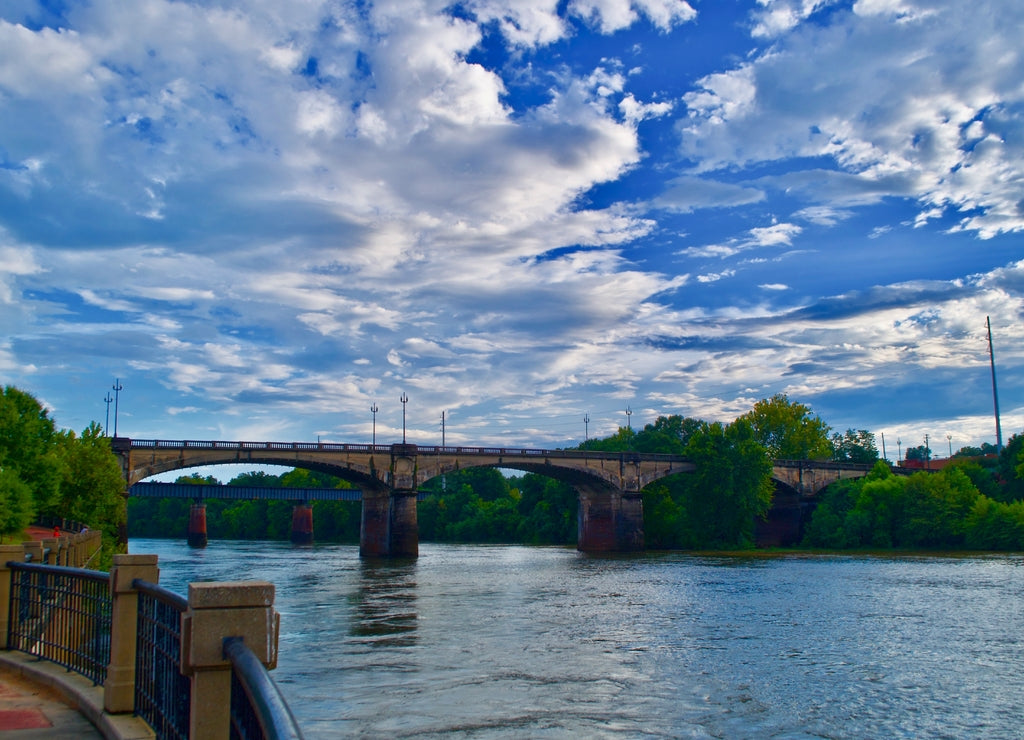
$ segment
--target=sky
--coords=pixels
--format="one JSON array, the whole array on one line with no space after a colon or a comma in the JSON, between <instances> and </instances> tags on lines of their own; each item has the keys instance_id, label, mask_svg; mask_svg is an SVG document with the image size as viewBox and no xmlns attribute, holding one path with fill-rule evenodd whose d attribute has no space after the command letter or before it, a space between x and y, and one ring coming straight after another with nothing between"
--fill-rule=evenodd
<instances>
[{"instance_id":1,"label":"sky","mask_svg":"<svg viewBox=\"0 0 1024 740\"><path fill-rule=\"evenodd\" d=\"M0 7L0 379L42 401L59 427L80 431L95 421L122 436L146 439L369 442L530 447L564 447L673 414L728 423L777 392L807 406L834 430L868 429L889 458L928 439L935 456L997 440L986 317L991 320L1003 441L1024 428L1024 5L1017 0L368 0L6 0Z\"/></svg>"}]
</instances>

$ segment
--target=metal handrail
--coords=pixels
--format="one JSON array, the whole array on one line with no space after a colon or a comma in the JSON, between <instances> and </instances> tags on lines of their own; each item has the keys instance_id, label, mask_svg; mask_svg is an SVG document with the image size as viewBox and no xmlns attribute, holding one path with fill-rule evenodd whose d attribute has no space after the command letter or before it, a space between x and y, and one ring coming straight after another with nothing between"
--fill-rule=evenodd
<instances>
[{"instance_id":1,"label":"metal handrail","mask_svg":"<svg viewBox=\"0 0 1024 740\"><path fill-rule=\"evenodd\" d=\"M270 740L302 740L303 735L289 707L263 664L241 638L225 638L223 646L224 655L232 664L232 683L236 681L246 700L247 707L236 706L241 698L233 688L231 713L232 721L232 737L248 738L253 736Z\"/></svg>"}]
</instances>

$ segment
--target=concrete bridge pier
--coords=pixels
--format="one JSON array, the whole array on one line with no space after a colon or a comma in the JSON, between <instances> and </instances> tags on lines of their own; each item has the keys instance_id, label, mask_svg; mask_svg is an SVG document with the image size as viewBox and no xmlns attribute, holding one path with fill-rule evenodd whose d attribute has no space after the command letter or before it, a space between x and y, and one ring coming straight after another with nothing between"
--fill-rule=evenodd
<instances>
[{"instance_id":1,"label":"concrete bridge pier","mask_svg":"<svg viewBox=\"0 0 1024 740\"><path fill-rule=\"evenodd\" d=\"M578 538L577 549L583 552L624 552L643 551L644 545L642 494L634 491L580 489L578 516Z\"/></svg>"},{"instance_id":2,"label":"concrete bridge pier","mask_svg":"<svg viewBox=\"0 0 1024 740\"><path fill-rule=\"evenodd\" d=\"M417 490L392 489L368 490L363 489L360 535L360 557L418 557Z\"/></svg>"},{"instance_id":3,"label":"concrete bridge pier","mask_svg":"<svg viewBox=\"0 0 1024 740\"><path fill-rule=\"evenodd\" d=\"M204 548L208 545L206 515L206 505L201 501L196 501L191 505L187 534L187 543L189 547L198 548Z\"/></svg>"},{"instance_id":4,"label":"concrete bridge pier","mask_svg":"<svg viewBox=\"0 0 1024 740\"><path fill-rule=\"evenodd\" d=\"M292 525L290 539L293 544L312 544L314 540L313 529L313 515L312 508L309 502L303 502L293 507Z\"/></svg>"}]
</instances>

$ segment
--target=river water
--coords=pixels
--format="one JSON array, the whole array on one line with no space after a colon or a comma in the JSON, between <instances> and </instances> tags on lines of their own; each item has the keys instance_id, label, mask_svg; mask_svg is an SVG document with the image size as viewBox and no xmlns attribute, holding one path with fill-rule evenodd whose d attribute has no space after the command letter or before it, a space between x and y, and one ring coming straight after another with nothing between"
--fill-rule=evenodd
<instances>
[{"instance_id":1,"label":"river water","mask_svg":"<svg viewBox=\"0 0 1024 740\"><path fill-rule=\"evenodd\" d=\"M130 552L159 554L162 585L186 595L188 581L253 579L273 581L282 624L279 665L273 675L308 738L1020 738L1024 730L1024 556L915 557L795 556L707 557L676 553L597 557L562 548L422 545L417 561L362 562L356 547L323 545L300 549L283 543L213 542L204 550L191 550L180 540L132 540Z\"/></svg>"}]
</instances>

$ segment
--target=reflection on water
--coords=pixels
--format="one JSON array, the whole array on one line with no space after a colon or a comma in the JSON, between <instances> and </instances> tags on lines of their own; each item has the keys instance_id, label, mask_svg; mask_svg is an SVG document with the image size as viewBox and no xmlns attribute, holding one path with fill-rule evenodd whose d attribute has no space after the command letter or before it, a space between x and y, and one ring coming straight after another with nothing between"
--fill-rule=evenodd
<instances>
[{"instance_id":1,"label":"reflection on water","mask_svg":"<svg viewBox=\"0 0 1024 740\"><path fill-rule=\"evenodd\" d=\"M409 646L415 644L417 623L416 600L416 559L390 561L381 559L368 559L360 562L358 569L359 576L357 586L349 598L354 604L355 615L349 633L360 642L394 646Z\"/></svg>"},{"instance_id":2,"label":"reflection on water","mask_svg":"<svg viewBox=\"0 0 1024 740\"><path fill-rule=\"evenodd\" d=\"M282 626L279 666L274 674L308 738L545 738L689 737L694 738L1017 738L1024 709L1024 556L891 558L834 556L711 558L665 553L597 558L558 548L422 546L418 561L361 561L356 547L322 546L300 549L276 543L214 543L205 551L193 551L177 541L133 541L131 551L160 554L161 582L182 593L188 580L263 579L275 583Z\"/></svg>"}]
</instances>

